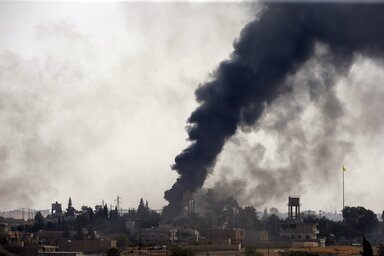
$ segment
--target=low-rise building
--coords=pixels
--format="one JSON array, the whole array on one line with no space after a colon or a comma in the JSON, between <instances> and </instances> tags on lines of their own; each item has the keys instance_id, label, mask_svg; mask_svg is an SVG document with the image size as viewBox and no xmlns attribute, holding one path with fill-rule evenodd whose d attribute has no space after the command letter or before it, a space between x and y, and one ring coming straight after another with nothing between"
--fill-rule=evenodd
<instances>
[{"instance_id":1,"label":"low-rise building","mask_svg":"<svg viewBox=\"0 0 384 256\"><path fill-rule=\"evenodd\" d=\"M191 244L198 243L199 241L199 232L196 230L194 229L185 228L181 229L178 229L176 234L177 236L177 241L180 243Z\"/></svg>"},{"instance_id":2,"label":"low-rise building","mask_svg":"<svg viewBox=\"0 0 384 256\"><path fill-rule=\"evenodd\" d=\"M196 244L199 240L199 233L197 230L190 228L184 228L176 227L172 225L160 225L159 227L155 227L144 229L140 229L137 234L137 239L141 243L147 245L173 244L181 244L179 243L188 244Z\"/></svg>"},{"instance_id":3,"label":"low-rise building","mask_svg":"<svg viewBox=\"0 0 384 256\"><path fill-rule=\"evenodd\" d=\"M305 223L300 222L298 223L291 223L287 222L289 223L284 223L280 224L280 233L279 231L280 236L288 238L292 240L316 240L319 232L317 226L317 224Z\"/></svg>"},{"instance_id":4,"label":"low-rise building","mask_svg":"<svg viewBox=\"0 0 384 256\"><path fill-rule=\"evenodd\" d=\"M229 243L239 243L245 240L246 234L245 230L243 229L208 229L207 232L207 238L213 241L229 241Z\"/></svg>"},{"instance_id":5,"label":"low-rise building","mask_svg":"<svg viewBox=\"0 0 384 256\"><path fill-rule=\"evenodd\" d=\"M269 241L269 238L268 231L260 230L262 231L246 231L245 239L246 241L259 242L265 242Z\"/></svg>"},{"instance_id":6,"label":"low-rise building","mask_svg":"<svg viewBox=\"0 0 384 256\"><path fill-rule=\"evenodd\" d=\"M288 217L286 222L280 223L279 228L279 233L280 239L291 242L291 247L319 247L319 241L318 237L319 231L316 223L304 223L302 219L302 215L300 212L300 206L301 206L299 197L288 197ZM307 211L307 214L310 215L314 214L314 212Z\"/></svg>"},{"instance_id":7,"label":"low-rise building","mask_svg":"<svg viewBox=\"0 0 384 256\"><path fill-rule=\"evenodd\" d=\"M177 229L170 225L160 225L159 227L145 228L140 229L138 233L137 234L137 240L141 242L143 244L170 244L177 243L177 234L176 236Z\"/></svg>"}]
</instances>

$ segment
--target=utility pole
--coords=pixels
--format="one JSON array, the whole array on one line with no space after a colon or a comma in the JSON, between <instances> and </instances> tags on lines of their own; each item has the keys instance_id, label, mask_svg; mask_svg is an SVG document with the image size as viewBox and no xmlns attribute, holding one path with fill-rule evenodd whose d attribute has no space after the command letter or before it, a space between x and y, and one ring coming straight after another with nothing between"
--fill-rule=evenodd
<instances>
[{"instance_id":1,"label":"utility pole","mask_svg":"<svg viewBox=\"0 0 384 256\"><path fill-rule=\"evenodd\" d=\"M344 210L345 206L345 187L344 176L346 171L347 171L344 165L343 164L342 171L342 177L343 193L343 204L342 211Z\"/></svg>"},{"instance_id":2,"label":"utility pole","mask_svg":"<svg viewBox=\"0 0 384 256\"><path fill-rule=\"evenodd\" d=\"M116 206L119 213L120 216L121 214L121 207L122 201L121 200L122 198L118 195L117 194L117 199L113 200L116 202Z\"/></svg>"}]
</instances>

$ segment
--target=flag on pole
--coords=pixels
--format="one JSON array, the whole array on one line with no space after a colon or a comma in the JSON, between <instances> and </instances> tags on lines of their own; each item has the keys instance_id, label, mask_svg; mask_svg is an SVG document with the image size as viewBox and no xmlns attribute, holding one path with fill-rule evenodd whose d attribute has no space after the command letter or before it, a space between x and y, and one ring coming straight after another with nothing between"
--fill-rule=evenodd
<instances>
[{"instance_id":1,"label":"flag on pole","mask_svg":"<svg viewBox=\"0 0 384 256\"><path fill-rule=\"evenodd\" d=\"M344 165L343 164L342 171L346 172L347 171Z\"/></svg>"}]
</instances>

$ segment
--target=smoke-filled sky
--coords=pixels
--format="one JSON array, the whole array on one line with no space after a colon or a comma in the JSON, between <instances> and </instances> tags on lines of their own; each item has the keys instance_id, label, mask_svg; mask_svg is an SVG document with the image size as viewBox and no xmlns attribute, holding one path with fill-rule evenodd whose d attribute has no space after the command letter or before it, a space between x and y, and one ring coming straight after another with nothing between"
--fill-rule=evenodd
<instances>
[{"instance_id":1,"label":"smoke-filled sky","mask_svg":"<svg viewBox=\"0 0 384 256\"><path fill-rule=\"evenodd\" d=\"M170 169L176 155L189 145L185 128L187 119L197 106L194 91L202 84L213 79L220 62L229 58L242 29L248 23L261 15L264 5L252 3L153 3L0 2L0 210L23 207L48 208L52 202L59 201L66 204L70 195L75 206L100 204L102 200L112 205L117 195L123 197L123 208L136 207L141 196L146 199L152 208L159 209L167 203L163 198L164 192L170 188L177 178L176 172ZM204 186L235 197L244 205L254 204L257 209L274 206L284 212L288 195L300 195L304 209L339 211L342 204L341 168L344 164L348 170L345 176L346 205L361 205L376 211L383 210L382 200L384 175L383 171L384 119L382 112L384 97L384 84L383 61L375 56L354 55L351 67L335 66L328 46L317 42L313 55L295 74L291 74L284 83L289 90L268 106L257 123L250 127L240 127L234 136L227 141Z\"/></svg>"}]
</instances>

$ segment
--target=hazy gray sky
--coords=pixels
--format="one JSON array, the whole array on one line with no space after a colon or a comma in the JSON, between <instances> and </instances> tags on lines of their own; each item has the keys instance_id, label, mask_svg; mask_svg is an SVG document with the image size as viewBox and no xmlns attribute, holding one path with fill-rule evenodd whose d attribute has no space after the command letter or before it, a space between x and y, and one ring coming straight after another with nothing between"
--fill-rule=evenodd
<instances>
[{"instance_id":1,"label":"hazy gray sky","mask_svg":"<svg viewBox=\"0 0 384 256\"><path fill-rule=\"evenodd\" d=\"M136 207L140 197L148 200L151 207L157 209L164 205L163 192L170 188L177 176L170 168L175 156L187 145L185 127L187 118L196 106L194 91L200 83L209 80L220 61L228 58L232 50L232 44L245 24L255 17L259 7L248 3L152 3L0 2L0 206L2 210L21 207L48 208L51 202L58 201L66 204L70 195L75 206L100 204L102 199L111 205L118 194L123 198L123 208ZM319 96L317 101L308 101L308 95L300 90L273 104L255 129L239 131L227 144L205 187L210 187L217 183L234 185L226 193L237 195L242 204L255 204L258 209L275 206L284 211L288 195L301 195L303 209L341 210L341 166L346 164L346 205L362 205L377 211L382 211L382 186L384 161L381 156L383 145L383 116L381 112L384 98L382 62L357 56L355 62L346 77L340 77L333 88L344 113L327 145L338 153L320 163L305 146L296 157L306 159L306 167L297 170L297 185L285 176L283 168L289 157L281 152L291 142L300 144L300 137L305 133L306 144L317 143L316 139L325 132L317 129L316 123L330 121L320 118L320 108L333 106L327 97ZM307 64L299 74L291 78L293 84L309 83L306 74L313 71L312 78L332 71L315 61ZM292 189L279 189L279 182L273 187L262 187L263 181L272 180L287 184ZM280 133L289 134L293 141L285 141ZM296 110L300 114L292 116L283 112ZM285 120L289 120L277 128L277 120ZM317 54L320 59L324 47L320 46ZM294 124L296 133L289 129L290 123ZM267 174L263 168L276 170ZM246 187L246 192L236 190Z\"/></svg>"},{"instance_id":2,"label":"hazy gray sky","mask_svg":"<svg viewBox=\"0 0 384 256\"><path fill-rule=\"evenodd\" d=\"M83 204L94 205L103 199L111 204L118 194L123 198L123 207L135 207L141 197L146 198L154 209L164 206L163 192L171 186L177 176L169 169L176 154L186 145L185 121L195 106L194 91L198 84L204 81L219 62L229 56L233 41L242 27L253 15L249 7L241 4L112 3L0 2L0 44L1 146L1 208L26 207L46 208L55 200L66 203L70 195L78 208Z\"/></svg>"}]
</instances>

